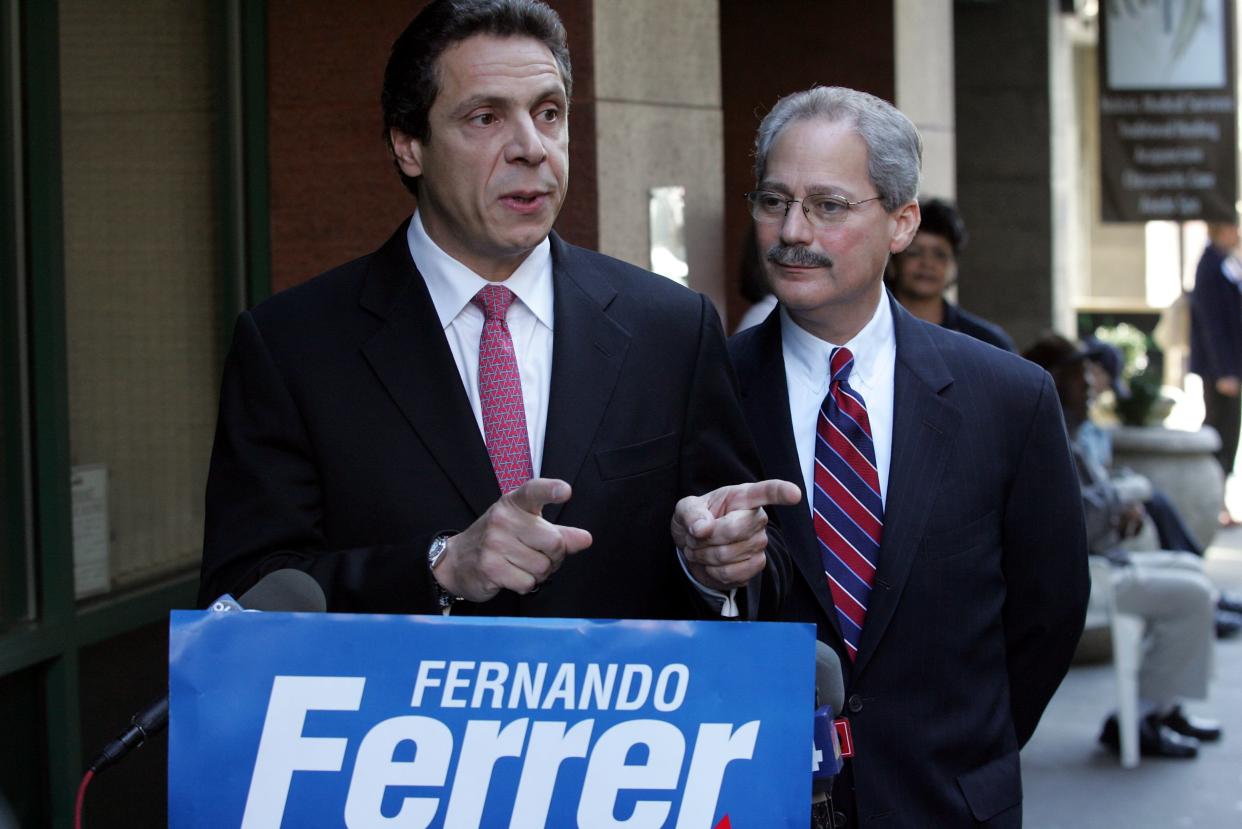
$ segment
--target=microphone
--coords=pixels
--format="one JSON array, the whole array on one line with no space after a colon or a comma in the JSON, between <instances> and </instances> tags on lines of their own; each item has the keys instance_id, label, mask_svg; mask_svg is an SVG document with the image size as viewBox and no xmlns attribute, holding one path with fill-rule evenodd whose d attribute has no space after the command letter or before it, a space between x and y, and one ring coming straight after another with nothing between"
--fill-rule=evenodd
<instances>
[{"instance_id":1,"label":"microphone","mask_svg":"<svg viewBox=\"0 0 1242 829\"><path fill-rule=\"evenodd\" d=\"M839 656L833 649L818 639L815 644L816 667L815 671L817 706L828 705L834 712L838 713L843 709L845 695L843 675Z\"/></svg>"},{"instance_id":2,"label":"microphone","mask_svg":"<svg viewBox=\"0 0 1242 829\"><path fill-rule=\"evenodd\" d=\"M209 609L215 611L325 612L326 599L322 589L316 580L304 571L287 568L272 572L260 580L237 600L226 594L213 602ZM169 700L166 695L133 716L128 729L105 746L88 767L97 773L117 762L167 725Z\"/></svg>"},{"instance_id":3,"label":"microphone","mask_svg":"<svg viewBox=\"0 0 1242 829\"><path fill-rule=\"evenodd\" d=\"M840 660L835 651L818 639L815 644L816 662L816 705L813 728L812 797L812 814L813 826L833 827L833 812L831 794L834 779L843 766L842 752L834 723L834 715L841 710L844 702L844 683Z\"/></svg>"},{"instance_id":4,"label":"microphone","mask_svg":"<svg viewBox=\"0 0 1242 829\"><path fill-rule=\"evenodd\" d=\"M288 612L308 612L317 613L326 611L326 599L322 588L314 578L304 571L290 568L285 568L273 572L262 578L234 603L247 611ZM216 608L223 601L232 601L232 597L226 594L209 609L237 609L237 607L227 608Z\"/></svg>"}]
</instances>

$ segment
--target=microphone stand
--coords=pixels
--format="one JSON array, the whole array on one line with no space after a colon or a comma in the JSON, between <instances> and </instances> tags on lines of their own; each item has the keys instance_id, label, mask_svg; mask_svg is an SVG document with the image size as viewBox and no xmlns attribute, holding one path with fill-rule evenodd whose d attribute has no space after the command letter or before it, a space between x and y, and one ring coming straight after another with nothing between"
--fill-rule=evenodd
<instances>
[{"instance_id":1,"label":"microphone stand","mask_svg":"<svg viewBox=\"0 0 1242 829\"><path fill-rule=\"evenodd\" d=\"M831 791L824 793L815 793L812 800L811 819L811 829L834 829L834 811Z\"/></svg>"}]
</instances>

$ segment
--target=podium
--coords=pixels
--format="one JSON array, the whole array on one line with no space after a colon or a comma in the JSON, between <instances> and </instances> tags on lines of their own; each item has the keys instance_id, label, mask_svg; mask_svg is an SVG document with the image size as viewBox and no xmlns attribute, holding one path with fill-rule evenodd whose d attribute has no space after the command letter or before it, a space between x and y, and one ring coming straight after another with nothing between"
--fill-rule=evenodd
<instances>
[{"instance_id":1,"label":"podium","mask_svg":"<svg viewBox=\"0 0 1242 829\"><path fill-rule=\"evenodd\" d=\"M175 611L170 625L169 826L260 829L320 827L583 827L587 829L741 829L748 827L805 827L809 824L811 719L814 708L814 629L811 625L727 622L626 621Z\"/></svg>"}]
</instances>

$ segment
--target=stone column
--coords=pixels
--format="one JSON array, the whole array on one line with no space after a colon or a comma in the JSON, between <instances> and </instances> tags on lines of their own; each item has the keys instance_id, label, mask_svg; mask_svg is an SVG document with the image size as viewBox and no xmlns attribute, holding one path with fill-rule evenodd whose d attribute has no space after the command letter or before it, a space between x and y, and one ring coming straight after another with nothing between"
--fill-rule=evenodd
<instances>
[{"instance_id":1,"label":"stone column","mask_svg":"<svg viewBox=\"0 0 1242 829\"><path fill-rule=\"evenodd\" d=\"M957 191L956 146L954 101L954 76L953 5L951 0L896 0L894 9L896 106L919 127L924 143L922 196L954 199Z\"/></svg>"},{"instance_id":2,"label":"stone column","mask_svg":"<svg viewBox=\"0 0 1242 829\"><path fill-rule=\"evenodd\" d=\"M1021 348L1058 319L1057 303L1069 300L1054 289L1049 29L1057 4L1049 2L1013 2L1009 3L955 3L954 12L956 123L958 203L972 239L961 259L960 295L963 306L1005 327Z\"/></svg>"},{"instance_id":3,"label":"stone column","mask_svg":"<svg viewBox=\"0 0 1242 829\"><path fill-rule=\"evenodd\" d=\"M690 287L707 294L723 313L725 285L720 234L724 223L723 150L719 26L718 0L630 0L594 3L597 164L599 250L649 269L648 194L652 187L681 185L686 189L685 227Z\"/></svg>"}]
</instances>

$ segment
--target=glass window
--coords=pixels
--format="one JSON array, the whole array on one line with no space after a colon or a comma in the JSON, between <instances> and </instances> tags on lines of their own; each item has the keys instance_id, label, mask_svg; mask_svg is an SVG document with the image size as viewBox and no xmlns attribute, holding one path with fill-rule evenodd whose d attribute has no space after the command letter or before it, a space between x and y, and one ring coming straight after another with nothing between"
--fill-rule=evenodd
<instances>
[{"instance_id":1,"label":"glass window","mask_svg":"<svg viewBox=\"0 0 1242 829\"><path fill-rule=\"evenodd\" d=\"M202 502L214 420L219 367L217 353L219 269L217 83L210 3L205 0L136 0L121 4L63 0L59 8L67 350L76 583L79 597L123 588L197 565L201 552Z\"/></svg>"}]
</instances>

